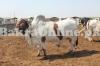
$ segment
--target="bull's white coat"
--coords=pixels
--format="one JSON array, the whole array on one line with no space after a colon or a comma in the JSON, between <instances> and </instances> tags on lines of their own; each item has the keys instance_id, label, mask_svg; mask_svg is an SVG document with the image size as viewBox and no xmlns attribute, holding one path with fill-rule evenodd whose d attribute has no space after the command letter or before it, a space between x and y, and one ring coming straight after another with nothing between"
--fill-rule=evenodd
<instances>
[{"instance_id":1,"label":"bull's white coat","mask_svg":"<svg viewBox=\"0 0 100 66\"><path fill-rule=\"evenodd\" d=\"M61 32L63 36L70 37L65 35L67 34L63 33L67 31L72 31L72 36L70 36L71 42L70 41L71 45L71 50L74 51L76 46L75 47L77 39L77 36L74 35L74 31L77 30L79 24L79 20L77 18L77 20L72 18L68 18L64 20L60 20L57 22L50 21L48 22L45 21L45 17L40 15L40 16L35 17L31 24L31 30L34 35L36 38L38 42L38 45L39 51L43 49L46 49L45 43L41 41L41 39L44 35L45 37L50 36L56 36L56 35L53 28L54 28L54 26L55 22L58 26L58 29L57 30ZM61 43L60 39L59 42L60 43Z\"/></svg>"}]
</instances>

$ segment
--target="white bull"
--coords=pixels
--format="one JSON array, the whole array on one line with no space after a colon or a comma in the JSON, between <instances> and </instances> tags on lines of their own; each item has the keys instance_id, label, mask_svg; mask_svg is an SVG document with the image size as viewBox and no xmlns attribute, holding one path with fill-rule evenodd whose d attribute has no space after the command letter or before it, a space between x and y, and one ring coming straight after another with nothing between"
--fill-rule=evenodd
<instances>
[{"instance_id":1,"label":"white bull","mask_svg":"<svg viewBox=\"0 0 100 66\"><path fill-rule=\"evenodd\" d=\"M43 52L45 57L46 55L46 50L45 43L46 37L52 36L56 36L59 40L59 44L61 44L61 40L63 39L63 36L65 36L70 39L71 49L71 51L75 51L76 47L78 43L78 38L76 34L74 34L74 31L78 29L79 21L78 19L69 18L64 20L61 20L57 22L50 21L48 22L45 21L46 18L42 15L40 15L36 17L35 18L32 22L31 25L31 29L30 33L32 31L33 34L31 35L34 35L36 37L38 44L38 57L42 51ZM72 31L72 32L71 36L66 36L65 32L67 31ZM53 32L54 35L52 35Z\"/></svg>"},{"instance_id":2,"label":"white bull","mask_svg":"<svg viewBox=\"0 0 100 66\"><path fill-rule=\"evenodd\" d=\"M87 23L86 30L87 30L85 34L85 39L86 37L89 41L93 41L93 38L91 37L95 36L97 36L95 35L100 33L100 21L96 19L93 20L91 20Z\"/></svg>"}]
</instances>

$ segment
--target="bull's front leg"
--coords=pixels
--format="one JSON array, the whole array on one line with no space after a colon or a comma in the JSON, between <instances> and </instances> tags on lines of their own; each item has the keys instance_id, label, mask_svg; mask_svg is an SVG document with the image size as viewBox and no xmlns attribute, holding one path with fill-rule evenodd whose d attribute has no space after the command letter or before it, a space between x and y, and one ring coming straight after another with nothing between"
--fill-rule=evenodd
<instances>
[{"instance_id":1,"label":"bull's front leg","mask_svg":"<svg viewBox=\"0 0 100 66\"><path fill-rule=\"evenodd\" d=\"M42 52L43 54L43 55L45 58L47 54L46 53L46 49L42 49L40 50L38 49L37 57L38 55L38 57L41 56Z\"/></svg>"},{"instance_id":2,"label":"bull's front leg","mask_svg":"<svg viewBox=\"0 0 100 66\"><path fill-rule=\"evenodd\" d=\"M42 51L38 50L37 55L37 56L41 56L40 53Z\"/></svg>"},{"instance_id":3,"label":"bull's front leg","mask_svg":"<svg viewBox=\"0 0 100 66\"><path fill-rule=\"evenodd\" d=\"M44 35L41 39L41 45L44 57L46 57L47 53L46 55L46 43L45 45L46 37Z\"/></svg>"},{"instance_id":4,"label":"bull's front leg","mask_svg":"<svg viewBox=\"0 0 100 66\"><path fill-rule=\"evenodd\" d=\"M44 57L46 57L47 56L46 51L45 49L42 49Z\"/></svg>"},{"instance_id":5,"label":"bull's front leg","mask_svg":"<svg viewBox=\"0 0 100 66\"><path fill-rule=\"evenodd\" d=\"M46 38L45 37L41 37L41 38L37 47L38 47L38 51L37 56L41 56L41 54L42 52L44 57L46 57L47 53L46 55L46 49L45 42ZM38 38L38 40L39 40L39 39Z\"/></svg>"},{"instance_id":6,"label":"bull's front leg","mask_svg":"<svg viewBox=\"0 0 100 66\"><path fill-rule=\"evenodd\" d=\"M69 39L71 46L70 52L75 52L76 49L78 44L78 37L76 36L72 36L71 39Z\"/></svg>"}]
</instances>

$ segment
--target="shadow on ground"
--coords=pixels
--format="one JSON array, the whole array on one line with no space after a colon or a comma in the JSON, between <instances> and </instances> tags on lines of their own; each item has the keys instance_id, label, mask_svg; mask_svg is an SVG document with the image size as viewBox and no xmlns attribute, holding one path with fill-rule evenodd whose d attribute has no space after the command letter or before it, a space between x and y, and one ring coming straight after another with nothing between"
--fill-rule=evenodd
<instances>
[{"instance_id":1,"label":"shadow on ground","mask_svg":"<svg viewBox=\"0 0 100 66\"><path fill-rule=\"evenodd\" d=\"M48 60L52 61L55 60L60 59L73 58L77 58L89 56L100 53L100 51L92 50L91 51L87 50L83 50L81 51L77 51L72 53L72 52L65 53L62 55L47 55L47 57L44 57L40 60Z\"/></svg>"},{"instance_id":2,"label":"shadow on ground","mask_svg":"<svg viewBox=\"0 0 100 66\"><path fill-rule=\"evenodd\" d=\"M93 40L93 42L100 42L100 40Z\"/></svg>"}]
</instances>

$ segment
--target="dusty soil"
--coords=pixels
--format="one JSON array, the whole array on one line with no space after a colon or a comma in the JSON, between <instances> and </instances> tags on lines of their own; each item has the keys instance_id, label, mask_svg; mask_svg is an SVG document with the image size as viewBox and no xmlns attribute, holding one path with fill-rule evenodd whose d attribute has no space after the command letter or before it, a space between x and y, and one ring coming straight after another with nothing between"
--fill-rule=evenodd
<instances>
[{"instance_id":1,"label":"dusty soil","mask_svg":"<svg viewBox=\"0 0 100 66\"><path fill-rule=\"evenodd\" d=\"M28 45L26 41L25 41L23 37L0 37L0 66L100 66L100 40L99 42L100 38L100 37L96 37L94 38L95 40L94 42L90 42L81 37L79 37L79 44L77 49L75 53L73 54L68 53L69 46L69 42L67 40L63 40L63 42L60 48L56 47L55 43L58 43L56 42L46 42L48 43L47 48L47 59L43 59L43 57L37 57L36 54L37 50L32 47Z\"/></svg>"}]
</instances>

